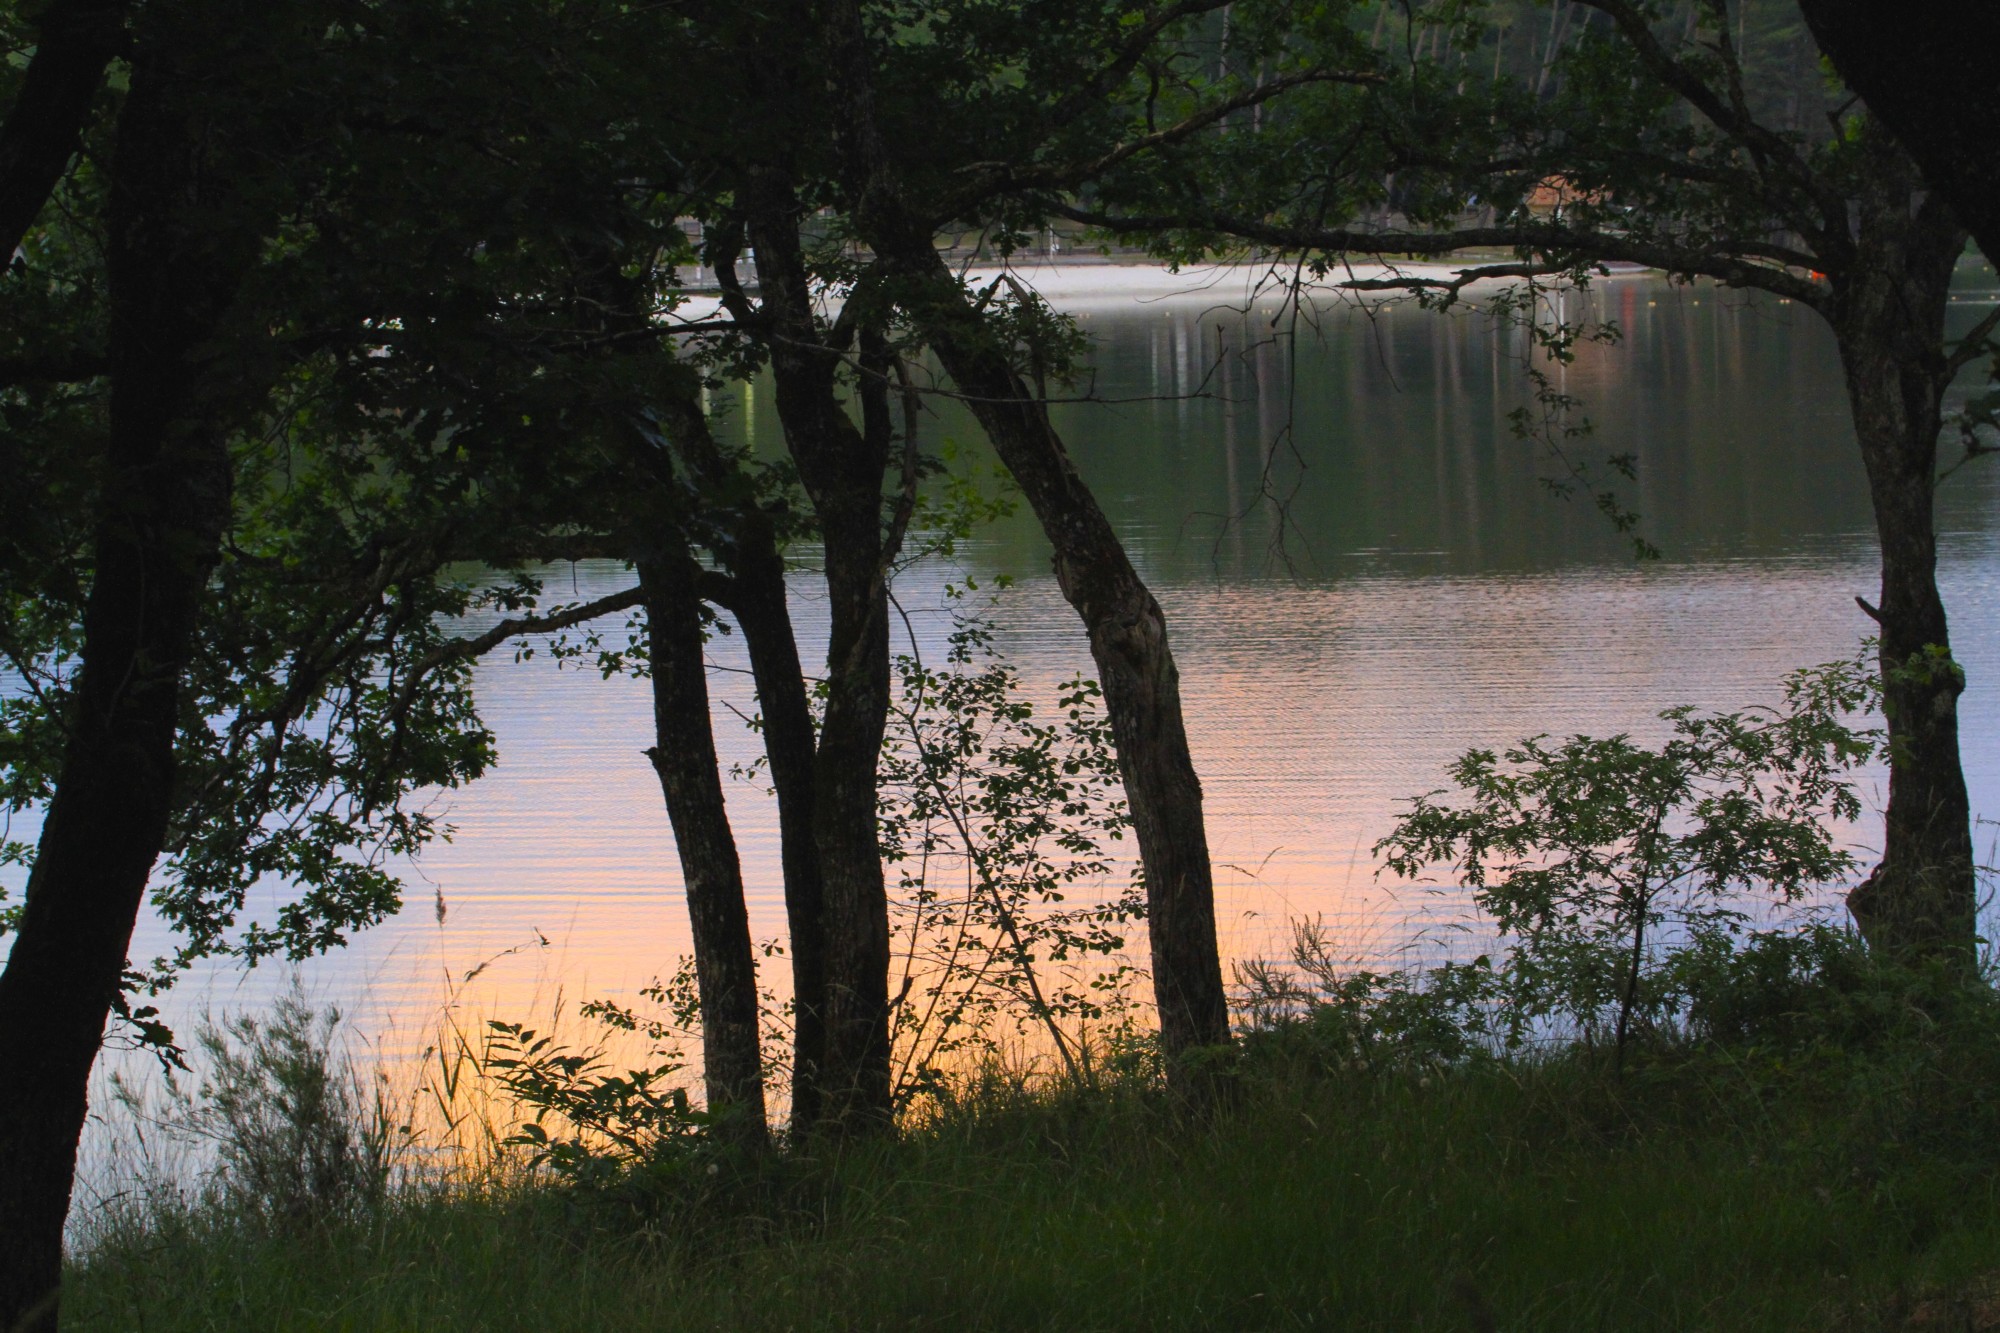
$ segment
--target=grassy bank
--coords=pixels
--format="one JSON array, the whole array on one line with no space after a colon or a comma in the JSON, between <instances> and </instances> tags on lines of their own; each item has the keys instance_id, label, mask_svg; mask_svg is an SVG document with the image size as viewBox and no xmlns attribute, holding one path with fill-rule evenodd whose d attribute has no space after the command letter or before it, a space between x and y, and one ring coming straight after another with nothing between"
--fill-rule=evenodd
<instances>
[{"instance_id":1,"label":"grassy bank","mask_svg":"<svg viewBox=\"0 0 2000 1333\"><path fill-rule=\"evenodd\" d=\"M152 1209L103 1230L67 1285L67 1323L74 1328L769 1329L1615 1329L1988 1328L1982 1295L2000 1266L2000 1125L1991 1004L1957 1016L1881 994L1838 1019L1779 1041L1657 1043L1634 1051L1622 1074L1598 1051L1509 1060L1358 1062L1311 1020L1262 1034L1244 1054L1235 1106L1193 1122L1138 1076L1034 1094L979 1088L897 1139L807 1161L685 1163L588 1191L503 1172L409 1188L341 1221L278 1228L216 1206Z\"/></svg>"}]
</instances>

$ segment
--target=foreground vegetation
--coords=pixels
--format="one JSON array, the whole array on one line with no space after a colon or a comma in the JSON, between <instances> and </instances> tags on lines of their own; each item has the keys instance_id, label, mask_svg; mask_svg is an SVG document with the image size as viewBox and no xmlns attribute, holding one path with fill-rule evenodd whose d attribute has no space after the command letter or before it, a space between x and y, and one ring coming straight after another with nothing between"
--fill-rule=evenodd
<instances>
[{"instance_id":1,"label":"foreground vegetation","mask_svg":"<svg viewBox=\"0 0 2000 1333\"><path fill-rule=\"evenodd\" d=\"M831 1152L736 1158L699 1136L660 1139L657 1152L591 1177L528 1169L512 1154L371 1190L330 1170L246 1176L241 1147L198 1198L161 1192L96 1217L65 1286L65 1318L78 1328L1051 1328L1981 1328L1999 1316L2000 1007L1991 988L1935 972L1884 971L1842 934L1819 931L1756 938L1687 985L1684 1021L1633 1036L1621 1073L1605 1044L1589 1037L1505 1055L1453 1047L1463 1035L1421 983L1316 991L1287 1017L1262 1020L1233 1069L1234 1102L1201 1116L1173 1103L1141 1049L1116 1052L1085 1081L1030 1088L990 1070L914 1113L895 1137Z\"/></svg>"},{"instance_id":2,"label":"foreground vegetation","mask_svg":"<svg viewBox=\"0 0 2000 1333\"><path fill-rule=\"evenodd\" d=\"M0 467L0 864L28 871L19 909L0 899L0 1328L52 1332L79 1137L106 1028L168 1052L175 1038L147 1001L201 957L311 958L400 910L398 866L442 833L434 793L478 779L495 757L472 675L480 656L576 629L564 650L649 679L651 743L689 909L705 1103L757 1153L781 1098L800 1140L877 1135L898 1107L892 901L907 850L956 846L983 901L961 915L1050 1032L1095 997L1043 993L1034 967L1139 917L1115 904L1035 938L1011 901L1052 902L1085 852L1019 796L1079 774L1054 756L1075 735L1021 734L1016 766L955 813L935 747L892 772L894 573L921 556L922 496L947 460L925 411L943 399L970 416L1037 520L1094 662L1066 709L1102 708L1117 784L1082 783L1100 829L1130 833L1167 1083L1231 1040L1206 824L1167 618L1060 434L1058 404L1093 396L1085 333L1010 272L974 285L938 249L965 238L1009 261L1060 221L1140 242L1168 261L1254 258L1286 285L1293 315L1266 335L1286 347L1319 296L1390 289L1448 306L1488 278L1516 284L1477 299L1526 338L1519 434L1548 447L1557 493L1587 496L1641 548L1623 453L1593 469L1560 367L1612 324L1571 324L1564 294L1615 261L1767 292L1821 314L1839 350L1882 549L1875 676L1891 743L1879 865L1850 900L1857 923L1892 954L1970 957L1978 895L1956 702L1965 685L1936 580L1938 448L1954 374L1993 352L2000 310L1949 339L1950 278L1968 237L1943 196L1991 174L1987 155L1946 149L1935 181L1825 71L1789 0L1453 0L1424 7L1378 0L803 0L714 4L42 0L0 8ZM1815 798L1739 782L1786 733L1714 720L1682 734L1664 769L1620 741L1510 754L1662 779L1613 852L1550 791L1559 861L1495 888L1498 920L1540 933L1571 994L1617 1010L1621 1072L1659 906L1759 879L1780 899L1829 877L1775 841ZM786 1064L766 1052L756 949L716 751L702 641L720 623L743 633L779 824L792 1015ZM1715 845L1661 843L1685 771L1721 804L1778 821ZM784 451L734 451L714 434L714 412L768 374ZM632 567L631 586L586 605L551 603L542 560L595 553ZM1308 456L1288 421L1258 422L1267 465L1243 515L1281 516ZM1503 852L1540 836L1509 775L1464 769ZM1399 864L1483 855L1450 810L1394 848ZM1477 249L1509 260L1360 279L1350 262ZM131 956L142 904L175 932L157 960ZM1967 457L1992 452L1990 396L1957 423ZM825 657L788 608L808 583L825 615ZM884 810L914 796L919 823L884 846ZM1913 60L1888 78L1933 83L1954 61ZM40 822L33 846L3 836L11 812ZM990 818L1023 832L973 847ZM685 304L698 270L720 303Z\"/></svg>"},{"instance_id":3,"label":"foreground vegetation","mask_svg":"<svg viewBox=\"0 0 2000 1333\"><path fill-rule=\"evenodd\" d=\"M1849 779L1880 741L1845 721L1876 700L1864 665L1841 662L1793 674L1778 705L1715 715L1668 709L1665 740L1531 738L1501 751L1470 750L1449 772L1456 789L1419 796L1376 851L1410 880L1441 866L1468 892L1488 954L1386 972L1354 967L1313 923L1298 922L1290 956L1237 968L1239 1042L1195 1050L1175 1077L1120 1004L1051 987L1059 958L1114 949L1107 918L1049 906L1069 879L1038 853L1050 809L1079 821L1066 848L1096 867L1091 829L1117 831L1104 746L1078 693L1067 738L1006 710L1011 678L968 650L947 673L925 677L959 729L914 728L891 773L929 774L939 794L966 787L943 757L985 750L980 827L953 821L974 868L963 905L913 884L912 946L941 928L956 942L906 988L942 1026L902 1025L898 1120L875 1135L801 1135L782 1147L690 1097L673 1045L702 1019L690 978L651 989L667 1017L588 1003L583 1014L651 1046L662 1063L630 1070L599 1048L498 1020L478 1040L453 1027L414 1116L340 1062L330 1020L298 998L200 1037L201 1073L153 1110L128 1097L135 1126L207 1145L201 1169L140 1170L79 1226L63 1306L74 1327L439 1328L1879 1328L2000 1326L2000 994L1973 956L1910 960L1811 920L1770 928L1772 915L1857 871L1832 829L1860 813ZM1003 1042L1009 1030L1047 1033L1041 1074L1014 1073ZM1070 773L1058 791L1032 775Z\"/></svg>"}]
</instances>

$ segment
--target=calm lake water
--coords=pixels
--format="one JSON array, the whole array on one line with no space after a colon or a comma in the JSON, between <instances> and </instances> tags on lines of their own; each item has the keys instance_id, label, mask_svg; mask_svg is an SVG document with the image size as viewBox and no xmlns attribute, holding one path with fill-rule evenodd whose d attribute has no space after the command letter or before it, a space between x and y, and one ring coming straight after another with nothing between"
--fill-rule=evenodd
<instances>
[{"instance_id":1,"label":"calm lake water","mask_svg":"<svg viewBox=\"0 0 2000 1333\"><path fill-rule=\"evenodd\" d=\"M1238 954L1267 950L1292 916L1323 914L1340 942L1363 956L1393 953L1428 900L1376 880L1369 851L1406 797L1439 784L1444 764L1463 749L1541 732L1657 732L1656 712L1678 702L1725 709L1768 700L1786 670L1852 653L1868 626L1853 597L1876 595L1875 540L1831 339L1804 307L1633 276L1603 281L1590 299L1626 331L1621 346L1586 348L1565 377L1596 429L1577 454L1636 453L1639 478L1621 489L1664 558L1642 564L1588 502L1549 494L1550 461L1511 433L1508 414L1529 401L1520 339L1474 314L1329 307L1290 331L1275 306L1232 310L1227 283L1179 300L1102 297L1073 301L1092 340L1089 401L1061 408L1061 428L1169 615L1196 759L1205 784L1225 947ZM487 780L443 799L458 834L410 869L406 912L301 973L309 992L344 1006L392 1052L424 1040L447 993L478 1014L526 1017L566 998L626 995L673 968L688 939L671 836L652 769L646 684L565 668L542 655L486 662L478 681L501 761ZM2000 465L1970 466L1941 490L1942 577L1970 687L1964 698L1965 760L1977 809L2000 815ZM944 583L1012 575L995 609L1002 647L1038 691L1089 665L1078 624L1053 584L1040 535L1025 513L995 525L951 562L929 561L903 574L896 592L929 648L945 634ZM741 782L729 794L758 938L783 933L774 804ZM284 975L221 969L190 978L167 1004L170 1018L265 1001ZM737 714L752 711L739 637L712 644L719 740L736 763L757 753ZM723 430L775 449L776 417L762 392L717 396ZM586 563L547 570L551 594L585 599L625 585L616 565ZM1991 274L1969 268L1957 311L1968 325L1995 296ZM812 575L793 584L802 633L816 638L824 619ZM925 429L973 445L978 434L947 404ZM133 955L158 953L165 935L147 925Z\"/></svg>"}]
</instances>

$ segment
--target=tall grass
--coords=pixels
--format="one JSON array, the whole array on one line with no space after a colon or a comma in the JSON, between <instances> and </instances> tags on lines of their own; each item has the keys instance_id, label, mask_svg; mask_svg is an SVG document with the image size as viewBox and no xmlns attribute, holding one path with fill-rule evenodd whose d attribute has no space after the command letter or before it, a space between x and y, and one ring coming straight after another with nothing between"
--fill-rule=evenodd
<instances>
[{"instance_id":1,"label":"tall grass","mask_svg":"<svg viewBox=\"0 0 2000 1333\"><path fill-rule=\"evenodd\" d=\"M482 1084L470 1041L455 1056L459 1140L487 1148L389 1173L381 1188L301 1216L238 1188L134 1210L92 1234L71 1270L65 1316L75 1328L770 1329L1735 1329L1987 1327L2000 1265L2000 1010L1991 991L1876 967L1848 941L1827 935L1810 970L1754 959L1731 971L1696 1025L1649 1031L1623 1069L1584 1044L1444 1055L1408 1014L1409 986L1385 1009L1323 996L1246 1034L1231 1104L1196 1115L1168 1098L1143 1050L1099 1051L1086 1079L1026 1078L996 1063L954 1079L893 1137L752 1160L712 1152L695 1169L631 1170L584 1187L532 1171L505 1145L512 1111ZM238 1055L283 1065L288 1046L237 1042ZM352 1101L357 1134L373 1111Z\"/></svg>"}]
</instances>

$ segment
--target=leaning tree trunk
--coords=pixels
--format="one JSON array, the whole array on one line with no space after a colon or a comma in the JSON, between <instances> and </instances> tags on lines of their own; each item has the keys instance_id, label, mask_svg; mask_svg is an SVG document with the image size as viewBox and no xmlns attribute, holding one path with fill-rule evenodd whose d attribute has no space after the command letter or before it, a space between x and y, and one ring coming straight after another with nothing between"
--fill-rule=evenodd
<instances>
[{"instance_id":1,"label":"leaning tree trunk","mask_svg":"<svg viewBox=\"0 0 2000 1333\"><path fill-rule=\"evenodd\" d=\"M882 489L889 449L880 394L864 394L864 429L850 420L836 391L839 352L826 345L815 321L798 229L800 215L788 183L761 175L749 189L748 235L756 254L762 309L766 315L777 408L790 451L815 510L823 546L829 620L825 702L814 760L813 820L823 887L822 916L825 951L824 1058L817 1091L825 1127L844 1133L886 1124L891 1112L888 976L890 959L886 888L879 844L877 768L889 707L890 683Z\"/></svg>"},{"instance_id":2,"label":"leaning tree trunk","mask_svg":"<svg viewBox=\"0 0 2000 1333\"><path fill-rule=\"evenodd\" d=\"M793 1139L802 1140L814 1130L822 1111L819 1089L825 1057L826 956L823 883L813 817L817 744L801 662L787 603L782 559L765 525L761 534L747 534L725 558L730 570L730 592L720 603L734 615L745 637L762 718L762 734L779 812L780 844L793 982L793 1063L791 1121Z\"/></svg>"},{"instance_id":3,"label":"leaning tree trunk","mask_svg":"<svg viewBox=\"0 0 2000 1333\"><path fill-rule=\"evenodd\" d=\"M922 294L911 307L914 319L1027 497L1054 549L1054 568L1059 585L1086 627L1114 735L1145 877L1152 965L1163 1047L1178 1078L1187 1051L1229 1041L1228 1014L1217 943L1212 874L1205 832L1202 790L1191 756L1179 695L1178 674L1161 608L1135 569L1110 522L1078 474L1046 411L1010 367L927 240L907 261Z\"/></svg>"},{"instance_id":4,"label":"leaning tree trunk","mask_svg":"<svg viewBox=\"0 0 2000 1333\"><path fill-rule=\"evenodd\" d=\"M1212 878L1199 785L1189 749L1164 616L1074 465L1040 402L1019 379L996 335L972 305L936 251L933 230L908 200L875 120L872 70L857 0L828 4L823 29L841 120L837 133L862 233L892 276L895 297L942 362L1031 504L1053 546L1058 582L1085 624L1103 686L1145 875L1155 988L1163 1044L1173 1076L1192 1091L1206 1084L1189 1078L1188 1051L1229 1041L1228 1016L1216 938Z\"/></svg>"},{"instance_id":5,"label":"leaning tree trunk","mask_svg":"<svg viewBox=\"0 0 2000 1333\"><path fill-rule=\"evenodd\" d=\"M795 1141L810 1135L820 1116L819 1082L825 1058L826 972L822 875L813 821L816 747L814 723L787 599L784 562L772 516L765 511L748 476L727 459L714 439L695 392L666 396L657 406L663 423L701 490L731 512L712 541L727 575L712 574L702 581L703 596L732 613L743 631L762 718L761 732L778 806L781 858L793 980L793 1064L790 1123Z\"/></svg>"},{"instance_id":6,"label":"leaning tree trunk","mask_svg":"<svg viewBox=\"0 0 2000 1333\"><path fill-rule=\"evenodd\" d=\"M738 852L724 804L707 690L697 564L684 547L637 562L644 596L657 744L646 752L659 777L676 840L692 931L699 989L705 1081L710 1109L724 1138L751 1148L763 1147L768 1137L759 1030L759 997Z\"/></svg>"},{"instance_id":7,"label":"leaning tree trunk","mask_svg":"<svg viewBox=\"0 0 2000 1333\"><path fill-rule=\"evenodd\" d=\"M1941 337L1953 268L1966 238L1934 202L1912 211L1907 179L1888 172L1883 187L1863 200L1855 261L1841 282L1832 314L1881 546L1882 584L1877 618L1890 774L1882 859L1868 879L1849 896L1850 909L1870 944L1904 956L1970 959L1975 940L1976 890L1968 795L1960 760L1957 703L1965 677L1951 655L1947 618L1937 584L1934 498L1942 397L1952 378Z\"/></svg>"},{"instance_id":8,"label":"leaning tree trunk","mask_svg":"<svg viewBox=\"0 0 2000 1333\"><path fill-rule=\"evenodd\" d=\"M0 128L0 256L10 260L64 174L78 148L106 69L121 47L128 0L52 0L30 21L35 30L34 48L14 103Z\"/></svg>"},{"instance_id":9,"label":"leaning tree trunk","mask_svg":"<svg viewBox=\"0 0 2000 1333\"><path fill-rule=\"evenodd\" d=\"M67 718L68 737L0 990L0 1296L0 1329L54 1330L62 1238L87 1100L87 1083L110 1011L120 995L130 937L151 869L165 843L172 809L181 678L229 512L228 422L252 392L235 361L212 345L262 234L206 156L218 127L200 125L181 98L198 78L193 70L163 68L143 53L133 68L113 165L107 256L111 303L109 428L94 537L91 591L84 615L81 671Z\"/></svg>"}]
</instances>

